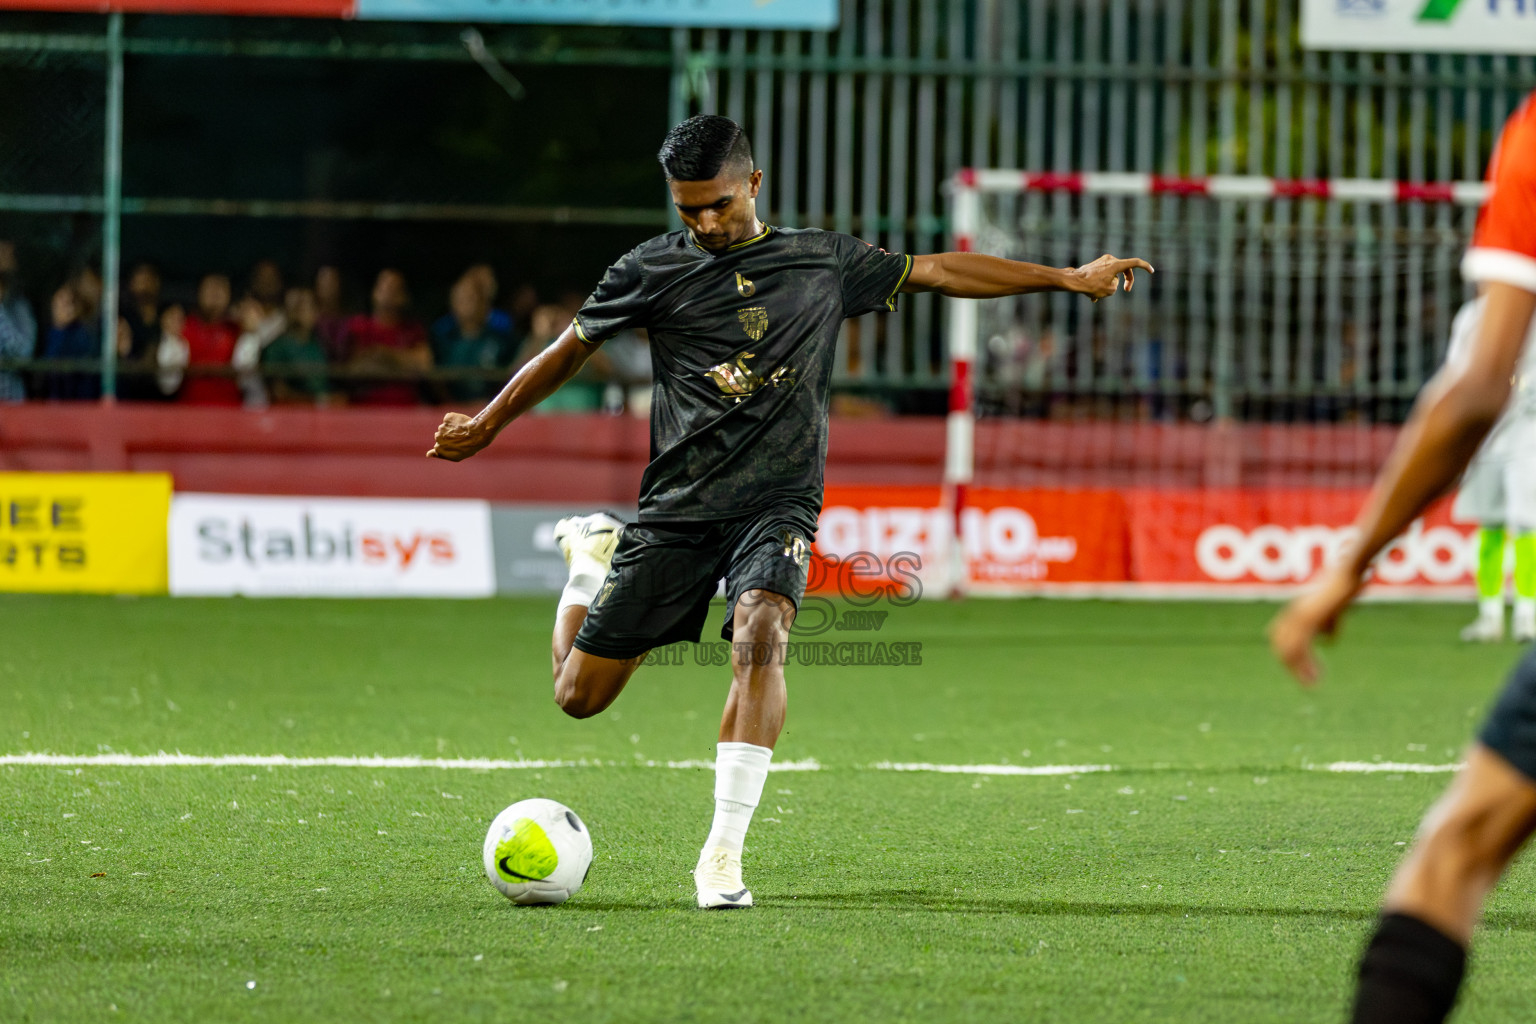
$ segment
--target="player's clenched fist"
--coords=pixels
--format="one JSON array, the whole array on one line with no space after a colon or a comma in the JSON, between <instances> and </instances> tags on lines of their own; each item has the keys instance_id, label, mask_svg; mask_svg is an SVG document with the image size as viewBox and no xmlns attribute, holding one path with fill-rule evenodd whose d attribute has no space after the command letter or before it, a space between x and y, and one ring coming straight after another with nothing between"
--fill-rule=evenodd
<instances>
[{"instance_id":1,"label":"player's clenched fist","mask_svg":"<svg viewBox=\"0 0 1536 1024\"><path fill-rule=\"evenodd\" d=\"M1078 291L1091 297L1095 302L1114 293L1118 289L1122 274L1125 281L1125 290L1130 292L1134 283L1134 271L1139 268L1153 274L1154 269L1147 261L1137 258L1122 259L1106 253L1093 262L1076 268L1073 272L1078 278Z\"/></svg>"},{"instance_id":2,"label":"player's clenched fist","mask_svg":"<svg viewBox=\"0 0 1536 1024\"><path fill-rule=\"evenodd\" d=\"M436 430L433 447L426 453L427 457L457 462L474 455L488 444L493 437L476 422L474 418L465 414L451 412L445 414L443 422Z\"/></svg>"}]
</instances>

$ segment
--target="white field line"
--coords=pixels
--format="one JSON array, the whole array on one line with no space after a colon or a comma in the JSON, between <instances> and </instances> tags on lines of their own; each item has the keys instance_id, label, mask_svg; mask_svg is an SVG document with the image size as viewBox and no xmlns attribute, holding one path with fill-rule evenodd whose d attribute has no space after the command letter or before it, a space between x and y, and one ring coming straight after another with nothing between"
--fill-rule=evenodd
<instances>
[{"instance_id":1,"label":"white field line","mask_svg":"<svg viewBox=\"0 0 1536 1024\"><path fill-rule=\"evenodd\" d=\"M1433 774L1457 772L1465 766L1459 763L1431 764L1393 762L1367 762L1345 761L1332 763L1322 767L1328 772L1370 774L1382 773L1405 774Z\"/></svg>"},{"instance_id":2,"label":"white field line","mask_svg":"<svg viewBox=\"0 0 1536 1024\"><path fill-rule=\"evenodd\" d=\"M221 755L211 756L161 752L153 755L122 754L70 755L38 753L0 755L0 765L20 765L78 767L276 767L293 768L328 767L401 769L418 768L485 771L506 770L531 770L582 767L635 767L681 769L714 768L714 761L696 760L670 761L638 760L630 762L587 759L571 760L460 758L452 759L409 756L349 756L293 757L285 755ZM814 758L771 764L770 771L819 771L821 766Z\"/></svg>"},{"instance_id":3,"label":"white field line","mask_svg":"<svg viewBox=\"0 0 1536 1024\"><path fill-rule=\"evenodd\" d=\"M630 761L457 758L358 756L295 757L283 755L197 755L161 752L148 755L113 753L86 755L31 753L0 755L0 765L75 767L243 767L300 768L319 767L493 771L599 767L631 767L675 769L713 769L714 761L696 759L675 761L641 760ZM1176 772L1193 770L1171 766L1151 768L1097 764L1047 765L901 763L885 761L866 766L870 770L881 771L1000 776L1051 776L1131 772ZM1320 765L1304 765L1301 770L1348 774L1436 774L1460 771L1461 764L1341 761ZM769 770L779 772L821 771L823 767L814 757L800 760L772 763Z\"/></svg>"},{"instance_id":4,"label":"white field line","mask_svg":"<svg viewBox=\"0 0 1536 1024\"><path fill-rule=\"evenodd\" d=\"M1112 765L1022 765L1000 764L952 764L880 762L869 766L873 771L918 772L999 776L1050 776L1113 772L1118 770Z\"/></svg>"}]
</instances>

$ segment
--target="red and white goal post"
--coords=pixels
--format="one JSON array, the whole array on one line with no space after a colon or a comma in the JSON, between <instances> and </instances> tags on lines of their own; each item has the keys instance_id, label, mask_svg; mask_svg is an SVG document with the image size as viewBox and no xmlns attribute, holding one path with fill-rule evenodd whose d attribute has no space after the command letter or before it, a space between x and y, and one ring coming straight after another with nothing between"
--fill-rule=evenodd
<instances>
[{"instance_id":1,"label":"red and white goal post","mask_svg":"<svg viewBox=\"0 0 1536 1024\"><path fill-rule=\"evenodd\" d=\"M982 518L972 500L984 500L989 528L999 495L975 489L977 436L976 393L984 328L981 302L947 300L946 329L950 368L942 520L950 534L933 545L944 552L938 577L945 593L956 597L972 589L1001 593L1068 592L1141 595L1197 593L1266 594L1297 587L1347 536L1347 521L1364 493L1362 487L1309 490L1297 499L1304 509L1289 526L1274 521L1292 515L1253 511L1264 501L1239 487L1198 495L1207 522L1198 535L1168 539L1166 495L1105 492L1117 503L1122 547L1110 560L1127 567L1117 582L1111 569L1097 586L1090 571L1078 582L996 586L1007 573L978 570L976 559L994 556L969 550L964 540L969 509L973 534ZM949 183L951 248L956 251L987 251L996 226L987 223L984 203L1037 192L1128 199L1155 197L1224 200L1328 200L1360 204L1450 204L1460 208L1480 206L1486 195L1485 183L1469 181L1422 183L1361 179L1290 180L1255 176L1217 175L1195 178L1116 172L1040 173L1003 169L963 169ZM1405 594L1448 591L1446 584L1465 584L1470 540L1466 530L1453 536L1443 511L1417 526L1378 576ZM1136 545L1165 543L1191 548L1171 556L1166 580L1137 578L1156 562L1131 551ZM1042 539L1049 529L1040 516L1017 518ZM1393 428L1382 424L1368 446L1385 450ZM1157 263L1157 252L1115 253L1139 256ZM1071 540L1079 554L1090 537ZM1263 425L1241 424L1240 429L1271 429ZM1340 523L1307 526L1315 520ZM1151 526L1137 517L1159 519Z\"/></svg>"}]
</instances>

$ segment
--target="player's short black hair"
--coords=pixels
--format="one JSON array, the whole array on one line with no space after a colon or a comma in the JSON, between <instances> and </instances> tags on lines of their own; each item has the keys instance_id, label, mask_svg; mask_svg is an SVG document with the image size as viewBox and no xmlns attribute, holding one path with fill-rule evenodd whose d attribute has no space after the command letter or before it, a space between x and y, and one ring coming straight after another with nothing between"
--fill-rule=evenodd
<instances>
[{"instance_id":1,"label":"player's short black hair","mask_svg":"<svg viewBox=\"0 0 1536 1024\"><path fill-rule=\"evenodd\" d=\"M739 171L744 178L755 170L750 143L741 126L729 118L717 115L697 115L679 124L668 131L657 157L670 181L705 181L715 178L724 170Z\"/></svg>"}]
</instances>

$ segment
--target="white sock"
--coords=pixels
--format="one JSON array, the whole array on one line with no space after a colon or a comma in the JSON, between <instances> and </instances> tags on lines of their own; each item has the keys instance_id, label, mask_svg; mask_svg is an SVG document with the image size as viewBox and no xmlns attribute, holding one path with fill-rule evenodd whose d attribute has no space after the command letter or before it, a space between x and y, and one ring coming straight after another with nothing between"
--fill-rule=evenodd
<instances>
[{"instance_id":1,"label":"white sock","mask_svg":"<svg viewBox=\"0 0 1536 1024\"><path fill-rule=\"evenodd\" d=\"M1487 598L1480 598L1478 604L1480 618L1487 620L1502 620L1504 609L1504 602L1502 596Z\"/></svg>"},{"instance_id":2,"label":"white sock","mask_svg":"<svg viewBox=\"0 0 1536 1024\"><path fill-rule=\"evenodd\" d=\"M1532 618L1536 618L1536 599L1516 597L1514 608L1517 617Z\"/></svg>"},{"instance_id":3,"label":"white sock","mask_svg":"<svg viewBox=\"0 0 1536 1024\"><path fill-rule=\"evenodd\" d=\"M704 848L720 847L738 853L742 851L746 833L765 784L773 749L742 742L719 742L717 749L715 796L716 808L712 827Z\"/></svg>"},{"instance_id":4,"label":"white sock","mask_svg":"<svg viewBox=\"0 0 1536 1024\"><path fill-rule=\"evenodd\" d=\"M557 608L557 619L561 617L566 608L572 606L590 607L608 571L608 567L589 554L578 551L573 554L568 581L563 590Z\"/></svg>"}]
</instances>

